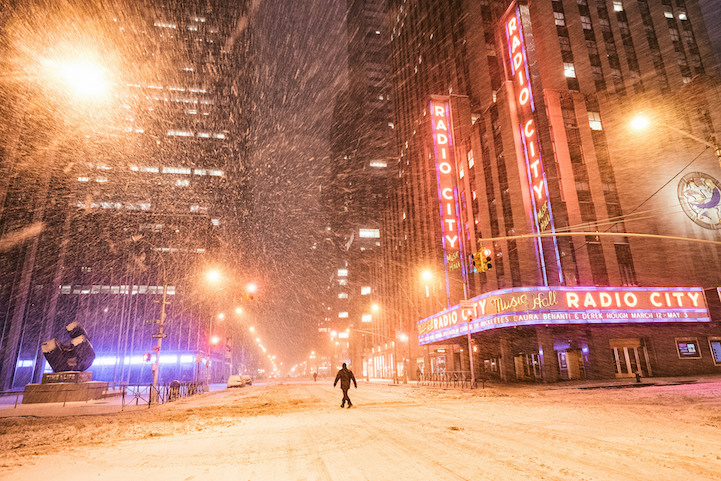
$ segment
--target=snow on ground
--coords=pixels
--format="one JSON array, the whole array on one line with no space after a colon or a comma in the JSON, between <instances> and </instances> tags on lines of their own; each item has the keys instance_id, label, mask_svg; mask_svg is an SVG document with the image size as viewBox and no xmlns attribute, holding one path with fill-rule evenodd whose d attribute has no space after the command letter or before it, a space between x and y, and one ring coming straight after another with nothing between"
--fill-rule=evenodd
<instances>
[{"instance_id":1,"label":"snow on ground","mask_svg":"<svg viewBox=\"0 0 721 481\"><path fill-rule=\"evenodd\" d=\"M483 479L636 480L721 479L721 378L709 378L693 384L672 384L640 387L584 389L598 386L591 384L541 386L497 385L473 391L443 390L406 385L397 386L362 382L350 392L354 408L340 410L340 392L325 382L256 386L212 393L150 409L93 416L47 417L21 417L0 419L0 480L125 480L129 479L218 480L384 480Z\"/></svg>"}]
</instances>

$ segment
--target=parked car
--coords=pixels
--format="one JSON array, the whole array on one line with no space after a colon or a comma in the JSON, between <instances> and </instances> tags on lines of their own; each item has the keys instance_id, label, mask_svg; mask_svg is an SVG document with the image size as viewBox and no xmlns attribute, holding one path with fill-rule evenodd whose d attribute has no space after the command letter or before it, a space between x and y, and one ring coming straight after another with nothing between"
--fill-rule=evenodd
<instances>
[{"instance_id":1,"label":"parked car","mask_svg":"<svg viewBox=\"0 0 721 481\"><path fill-rule=\"evenodd\" d=\"M231 375L228 380L227 388L241 387L243 387L247 384L241 375Z\"/></svg>"},{"instance_id":2,"label":"parked car","mask_svg":"<svg viewBox=\"0 0 721 481\"><path fill-rule=\"evenodd\" d=\"M249 386L252 385L252 378L248 375L231 375L228 380L227 388L228 388Z\"/></svg>"}]
</instances>

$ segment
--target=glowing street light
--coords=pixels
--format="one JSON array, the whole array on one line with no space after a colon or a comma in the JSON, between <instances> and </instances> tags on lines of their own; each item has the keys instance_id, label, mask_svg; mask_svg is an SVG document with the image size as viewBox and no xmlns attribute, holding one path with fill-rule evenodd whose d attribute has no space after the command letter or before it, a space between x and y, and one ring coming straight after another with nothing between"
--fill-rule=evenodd
<instances>
[{"instance_id":1,"label":"glowing street light","mask_svg":"<svg viewBox=\"0 0 721 481\"><path fill-rule=\"evenodd\" d=\"M374 312L379 312L380 308L380 306L376 303L375 303L371 305L371 310Z\"/></svg>"},{"instance_id":2,"label":"glowing street light","mask_svg":"<svg viewBox=\"0 0 721 481\"><path fill-rule=\"evenodd\" d=\"M243 311L242 307L237 307L235 310L236 314L241 315Z\"/></svg>"},{"instance_id":3,"label":"glowing street light","mask_svg":"<svg viewBox=\"0 0 721 481\"><path fill-rule=\"evenodd\" d=\"M644 130L654 125L658 125L664 127L689 139L697 142L713 149L715 154L719 160L720 165L721 163L721 147L716 142L715 136L707 140L696 136L686 131L655 119L653 125L649 119L644 114L638 114L631 120L630 125L632 129L639 131Z\"/></svg>"},{"instance_id":4,"label":"glowing street light","mask_svg":"<svg viewBox=\"0 0 721 481\"><path fill-rule=\"evenodd\" d=\"M213 335L211 338L211 344L213 345L217 345L220 341L220 337L216 335Z\"/></svg>"},{"instance_id":5,"label":"glowing street light","mask_svg":"<svg viewBox=\"0 0 721 481\"><path fill-rule=\"evenodd\" d=\"M650 122L646 116L639 114L633 118L630 124L634 130L644 130L650 126Z\"/></svg>"},{"instance_id":6,"label":"glowing street light","mask_svg":"<svg viewBox=\"0 0 721 481\"><path fill-rule=\"evenodd\" d=\"M216 269L212 269L206 272L206 279L211 282L215 284L216 284L222 279L222 275L220 271Z\"/></svg>"},{"instance_id":7,"label":"glowing street light","mask_svg":"<svg viewBox=\"0 0 721 481\"><path fill-rule=\"evenodd\" d=\"M423 271L421 275L422 279L426 282L429 282L433 280L433 272L428 269L427 269Z\"/></svg>"},{"instance_id":8,"label":"glowing street light","mask_svg":"<svg viewBox=\"0 0 721 481\"><path fill-rule=\"evenodd\" d=\"M224 313L220 313L217 315L218 319L223 320L225 318L225 314Z\"/></svg>"},{"instance_id":9,"label":"glowing street light","mask_svg":"<svg viewBox=\"0 0 721 481\"><path fill-rule=\"evenodd\" d=\"M249 328L249 332L255 332L255 328L252 326L250 327Z\"/></svg>"}]
</instances>

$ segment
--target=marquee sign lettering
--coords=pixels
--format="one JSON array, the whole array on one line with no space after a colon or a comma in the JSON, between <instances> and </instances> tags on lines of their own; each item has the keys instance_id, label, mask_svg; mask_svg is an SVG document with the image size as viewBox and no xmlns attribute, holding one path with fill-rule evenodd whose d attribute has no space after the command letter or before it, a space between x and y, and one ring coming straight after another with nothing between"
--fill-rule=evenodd
<instances>
[{"instance_id":1,"label":"marquee sign lettering","mask_svg":"<svg viewBox=\"0 0 721 481\"><path fill-rule=\"evenodd\" d=\"M524 36L520 10L517 2L509 10L505 17L504 26L507 44L508 56L505 60L513 83L513 88L518 119L518 132L525 160L527 180L529 188L533 225L535 233L555 232L547 182L542 159L537 125L535 115L535 106ZM544 281L547 282L545 270L546 261L543 249L543 242L537 239L536 243L540 264L543 268ZM554 237L553 242L556 254L556 261L560 258ZM560 263L558 267L560 276Z\"/></svg>"},{"instance_id":2,"label":"marquee sign lettering","mask_svg":"<svg viewBox=\"0 0 721 481\"><path fill-rule=\"evenodd\" d=\"M467 334L469 326L472 333L496 328L529 325L564 324L643 323L672 322L711 322L702 288L591 287L587 288L551 287L533 287L501 290L485 294L472 299L462 308L458 305L422 320L418 322L419 344L426 344Z\"/></svg>"},{"instance_id":3,"label":"marquee sign lettering","mask_svg":"<svg viewBox=\"0 0 721 481\"><path fill-rule=\"evenodd\" d=\"M450 98L433 96L430 102L430 115L436 167L443 249L447 271L459 270L461 266L461 237L459 227L458 194L456 186L456 166L451 121Z\"/></svg>"}]
</instances>

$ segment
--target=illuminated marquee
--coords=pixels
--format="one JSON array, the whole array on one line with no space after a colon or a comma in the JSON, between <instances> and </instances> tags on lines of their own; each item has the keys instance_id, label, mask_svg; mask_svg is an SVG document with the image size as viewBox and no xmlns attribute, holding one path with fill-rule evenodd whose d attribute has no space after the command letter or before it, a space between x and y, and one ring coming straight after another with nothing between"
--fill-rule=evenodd
<instances>
[{"instance_id":1,"label":"illuminated marquee","mask_svg":"<svg viewBox=\"0 0 721 481\"><path fill-rule=\"evenodd\" d=\"M455 306L418 322L419 344L425 344L464 335L470 326L471 333L497 328L527 325L684 322L711 322L702 288L676 288L598 287L594 288L542 287L508 289L489 293L471 299L471 307Z\"/></svg>"},{"instance_id":2,"label":"illuminated marquee","mask_svg":"<svg viewBox=\"0 0 721 481\"><path fill-rule=\"evenodd\" d=\"M446 267L449 272L461 268L461 237L459 232L458 211L458 199L456 185L456 168L453 139L451 128L450 101L448 97L437 97L433 96L430 103L430 115L436 165L437 180L441 222L442 240Z\"/></svg>"},{"instance_id":3,"label":"illuminated marquee","mask_svg":"<svg viewBox=\"0 0 721 481\"><path fill-rule=\"evenodd\" d=\"M535 106L521 19L520 9L516 3L509 11L504 22L508 53L507 66L512 78L515 94L515 102L518 115L518 128L524 154L531 204L533 212L532 216L536 234L548 231L555 232L552 212L549 200L547 181L540 150L539 137L534 113ZM545 267L545 261L542 243L536 240L540 263ZM553 240L557 259L559 258L555 238ZM546 279L545 268L544 279Z\"/></svg>"}]
</instances>

